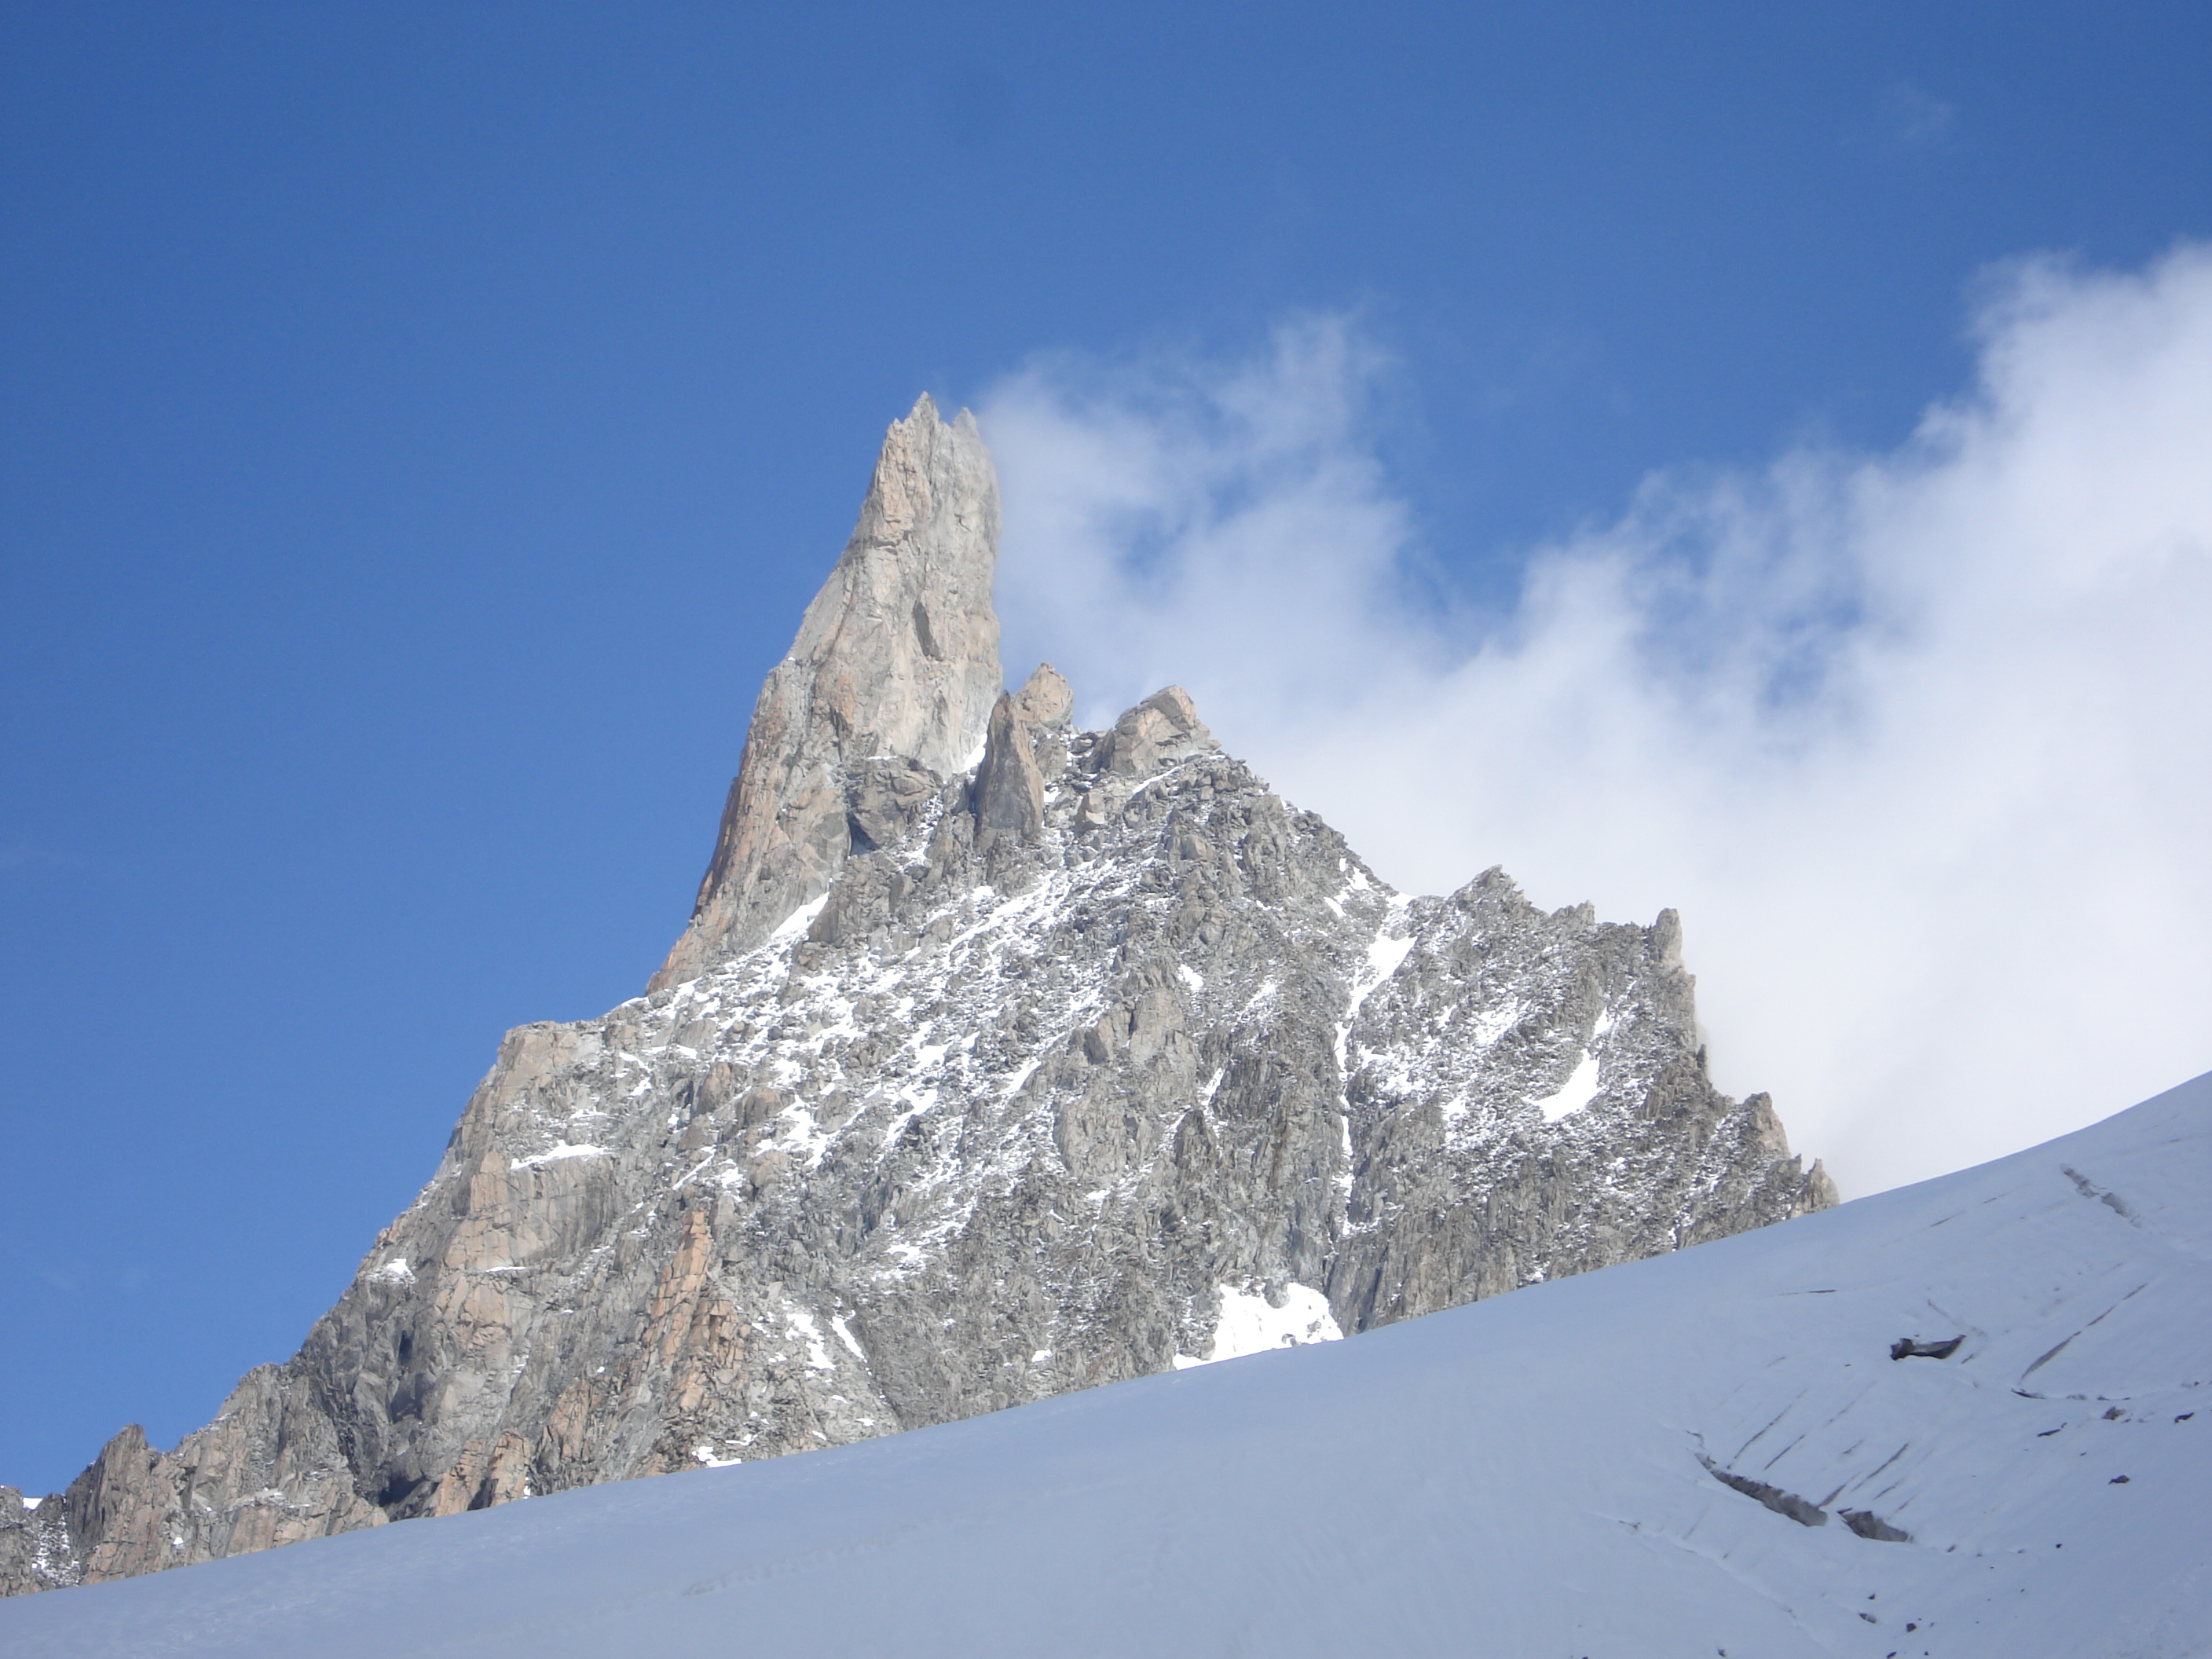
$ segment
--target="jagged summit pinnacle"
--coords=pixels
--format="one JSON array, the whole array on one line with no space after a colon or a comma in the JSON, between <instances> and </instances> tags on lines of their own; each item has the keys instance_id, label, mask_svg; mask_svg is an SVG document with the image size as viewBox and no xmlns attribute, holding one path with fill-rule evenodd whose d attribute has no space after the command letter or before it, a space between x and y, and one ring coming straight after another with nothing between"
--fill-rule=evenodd
<instances>
[{"instance_id":1,"label":"jagged summit pinnacle","mask_svg":"<svg viewBox=\"0 0 2212 1659\"><path fill-rule=\"evenodd\" d=\"M869 799L851 799L856 770L869 772L863 794L893 804L927 797L942 779L972 766L1003 684L991 593L1000 520L995 474L972 415L964 409L948 424L925 392L908 416L889 427L852 538L805 615L791 649L763 684L692 918L648 989L679 983L757 944L793 909L825 893L870 817Z\"/></svg>"}]
</instances>

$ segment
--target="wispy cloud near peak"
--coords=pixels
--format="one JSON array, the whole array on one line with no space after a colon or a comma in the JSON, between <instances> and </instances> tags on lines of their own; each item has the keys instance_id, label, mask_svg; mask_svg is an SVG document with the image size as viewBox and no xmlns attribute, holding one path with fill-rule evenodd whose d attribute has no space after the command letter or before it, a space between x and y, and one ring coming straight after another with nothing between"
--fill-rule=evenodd
<instances>
[{"instance_id":1,"label":"wispy cloud near peak","mask_svg":"<svg viewBox=\"0 0 2212 1659\"><path fill-rule=\"evenodd\" d=\"M2186 246L2140 274L2085 273L2028 261L1991 276L1981 301L1978 380L1887 453L1796 448L1760 471L1697 481L1654 477L1612 525L1526 553L1518 604L1499 612L1433 586L1413 526L1377 453L1370 400L1387 358L1346 319L1299 319L1249 362L1154 362L1138 370L1046 359L996 387L982 410L1006 493L1000 596L1011 665L1049 656L1100 718L1170 680L1188 685L1224 743L1341 828L1397 884L1438 891L1500 862L1547 905L1590 898L1613 918L1683 909L1719 1079L1736 1091L1771 1088L1797 1140L1862 1192L1990 1156L2072 1127L2087 1102L2118 1107L2212 1065L2212 251Z\"/></svg>"}]
</instances>

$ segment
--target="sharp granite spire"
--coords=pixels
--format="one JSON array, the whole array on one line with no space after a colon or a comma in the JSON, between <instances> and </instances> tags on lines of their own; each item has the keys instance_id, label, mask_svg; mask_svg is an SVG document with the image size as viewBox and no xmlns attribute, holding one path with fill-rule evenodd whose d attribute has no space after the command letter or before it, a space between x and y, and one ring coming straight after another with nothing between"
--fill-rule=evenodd
<instances>
[{"instance_id":1,"label":"sharp granite spire","mask_svg":"<svg viewBox=\"0 0 2212 1659\"><path fill-rule=\"evenodd\" d=\"M990 597L999 515L992 466L969 416L945 424L926 398L889 431L855 533L762 691L696 914L649 993L593 1019L509 1032L419 1198L375 1239L348 1288L289 1361L249 1372L215 1420L164 1452L127 1427L68 1489L32 1504L0 1485L0 1595L112 1579L416 1516L447 1515L588 1484L832 1446L1259 1348L1350 1334L1528 1284L1723 1237L1833 1202L1825 1173L1792 1156L1766 1097L1731 1100L1707 1078L1677 921L1602 924L1588 905L1543 912L1494 869L1445 898L1394 893L1316 814L1297 811L1216 742L1182 690L1161 689L1100 731L1078 728L1070 685L1048 665L1005 692Z\"/></svg>"},{"instance_id":2,"label":"sharp granite spire","mask_svg":"<svg viewBox=\"0 0 2212 1659\"><path fill-rule=\"evenodd\" d=\"M760 943L793 910L826 893L851 849L874 844L867 824L928 799L944 779L975 765L1003 684L991 593L1000 520L995 474L971 414L963 410L948 424L925 393L907 417L890 426L853 536L804 617L791 650L763 683L692 918L648 989L680 983Z\"/></svg>"}]
</instances>

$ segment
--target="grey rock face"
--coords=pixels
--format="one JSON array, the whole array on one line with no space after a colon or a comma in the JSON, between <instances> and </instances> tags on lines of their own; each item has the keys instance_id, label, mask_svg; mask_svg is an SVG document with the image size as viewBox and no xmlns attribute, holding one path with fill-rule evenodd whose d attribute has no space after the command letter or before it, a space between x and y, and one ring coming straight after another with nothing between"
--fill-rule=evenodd
<instances>
[{"instance_id":1,"label":"grey rock face","mask_svg":"<svg viewBox=\"0 0 2212 1659\"><path fill-rule=\"evenodd\" d=\"M1296 811L1215 744L1180 690L1158 692L1101 732L1074 729L1067 684L1048 667L1000 696L988 605L911 629L911 670L940 690L819 694L854 593L849 548L788 659L770 678L695 924L651 994L597 1020L510 1032L422 1194L378 1237L349 1287L289 1363L249 1375L218 1419L164 1455L126 1430L76 1485L0 1534L0 1573L11 1590L118 1576L359 1526L520 1499L577 1485L836 1444L1283 1342L1326 1338L1782 1218L1834 1201L1820 1167L1800 1168L1764 1096L1734 1103L1707 1082L1672 912L1647 929L1533 906L1496 870L1444 899L1394 893L1314 814ZM866 651L888 650L900 599L867 609ZM945 640L991 664L988 699ZM793 758L748 795L757 752ZM894 535L860 561L923 556ZM876 573L868 590L904 595L908 577ZM934 440L965 456L965 417Z\"/></svg>"},{"instance_id":2,"label":"grey rock face","mask_svg":"<svg viewBox=\"0 0 2212 1659\"><path fill-rule=\"evenodd\" d=\"M908 772L945 776L973 767L991 708L1003 690L991 592L1000 518L995 476L970 414L944 423L927 394L888 432L854 535L826 583L807 610L791 651L763 683L693 917L651 988L690 978L729 954L755 945L792 908L826 891L852 846L872 842L869 815L907 799L891 779L866 808L848 799L848 768L885 756L908 762Z\"/></svg>"}]
</instances>

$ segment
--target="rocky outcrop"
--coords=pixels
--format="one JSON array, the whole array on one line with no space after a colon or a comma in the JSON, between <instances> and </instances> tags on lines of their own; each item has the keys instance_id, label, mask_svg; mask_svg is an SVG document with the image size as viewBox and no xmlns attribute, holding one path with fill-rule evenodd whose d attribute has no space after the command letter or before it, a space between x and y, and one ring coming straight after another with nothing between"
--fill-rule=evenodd
<instances>
[{"instance_id":1,"label":"rocky outcrop","mask_svg":"<svg viewBox=\"0 0 2212 1659\"><path fill-rule=\"evenodd\" d=\"M213 1423L191 1435L168 1455L150 1448L137 1425L120 1430L64 1493L46 1497L27 1511L15 1490L0 1486L0 1593L105 1581L384 1523L386 1514L357 1492L335 1421L310 1395L313 1384L294 1367L260 1366L240 1381Z\"/></svg>"},{"instance_id":2,"label":"rocky outcrop","mask_svg":"<svg viewBox=\"0 0 2212 1659\"><path fill-rule=\"evenodd\" d=\"M966 417L945 427L925 404L891 432L858 532L763 696L694 924L650 994L596 1020L510 1032L421 1196L379 1237L348 1289L289 1362L249 1375L216 1421L164 1455L127 1430L76 1485L0 1532L0 1581L13 1590L115 1577L367 1524L511 1502L579 1485L832 1445L1245 1351L1251 1342L1322 1339L1777 1220L1833 1201L1825 1176L1791 1156L1766 1098L1731 1101L1707 1080L1673 913L1647 928L1533 905L1497 870L1445 898L1395 894L1317 816L1295 809L1212 741L1187 694L1170 687L1096 732L1075 727L1068 686L1048 666L1001 694L989 611L988 469Z\"/></svg>"},{"instance_id":3,"label":"rocky outcrop","mask_svg":"<svg viewBox=\"0 0 2212 1659\"><path fill-rule=\"evenodd\" d=\"M987 852L1002 838L1034 845L1042 834L1047 771L1056 773L1066 764L1066 750L1063 737L1073 711L1072 691L1064 678L1048 665L1041 665L1018 692L1002 695L993 711L984 754L977 770L973 791L979 851Z\"/></svg>"},{"instance_id":4,"label":"rocky outcrop","mask_svg":"<svg viewBox=\"0 0 2212 1659\"><path fill-rule=\"evenodd\" d=\"M792 908L826 892L851 848L880 843L884 814L911 805L931 782L974 767L988 717L1002 689L991 587L1000 518L995 476L971 415L964 410L948 425L926 394L888 432L854 532L830 578L806 611L789 654L769 672L757 702L714 849L688 925L652 988L693 977L730 954L754 946Z\"/></svg>"}]
</instances>

